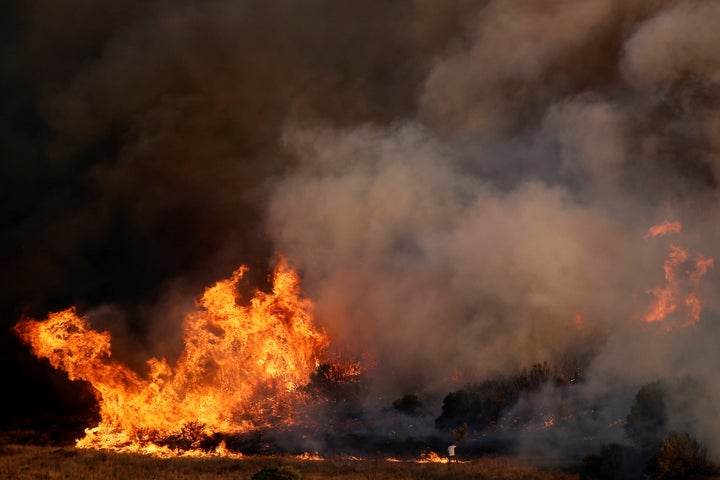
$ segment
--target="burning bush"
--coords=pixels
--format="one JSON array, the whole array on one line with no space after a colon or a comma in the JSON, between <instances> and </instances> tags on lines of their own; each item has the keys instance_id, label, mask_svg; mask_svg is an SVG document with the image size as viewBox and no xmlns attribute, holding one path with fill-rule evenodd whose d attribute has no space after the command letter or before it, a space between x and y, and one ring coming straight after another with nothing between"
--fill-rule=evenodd
<instances>
[{"instance_id":1,"label":"burning bush","mask_svg":"<svg viewBox=\"0 0 720 480\"><path fill-rule=\"evenodd\" d=\"M331 363L321 363L310 377L310 381L304 390L313 398L315 404L324 404L327 418L336 420L341 419L354 418L362 415L362 401L366 394L366 386L362 381L362 373L358 362L338 361Z\"/></svg>"},{"instance_id":2,"label":"burning bush","mask_svg":"<svg viewBox=\"0 0 720 480\"><path fill-rule=\"evenodd\" d=\"M167 446L173 450L188 450L201 448L202 445L207 443L208 439L206 432L206 425L200 422L194 421L185 423L178 432L156 440L158 444Z\"/></svg>"}]
</instances>

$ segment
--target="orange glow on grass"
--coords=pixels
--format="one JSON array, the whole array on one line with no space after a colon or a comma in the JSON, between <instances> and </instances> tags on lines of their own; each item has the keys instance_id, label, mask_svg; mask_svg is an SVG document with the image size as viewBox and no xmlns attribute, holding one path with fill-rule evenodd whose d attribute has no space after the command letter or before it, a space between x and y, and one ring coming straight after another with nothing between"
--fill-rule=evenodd
<instances>
[{"instance_id":1,"label":"orange glow on grass","mask_svg":"<svg viewBox=\"0 0 720 480\"><path fill-rule=\"evenodd\" d=\"M448 459L440 456L436 453L432 451L427 452L423 453L417 463L447 463Z\"/></svg>"}]
</instances>

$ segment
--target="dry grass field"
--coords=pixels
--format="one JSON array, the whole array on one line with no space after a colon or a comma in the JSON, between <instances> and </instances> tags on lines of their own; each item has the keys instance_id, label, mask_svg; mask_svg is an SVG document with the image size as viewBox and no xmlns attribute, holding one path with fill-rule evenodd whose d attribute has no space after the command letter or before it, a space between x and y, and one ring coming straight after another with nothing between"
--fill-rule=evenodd
<instances>
[{"instance_id":1,"label":"dry grass field","mask_svg":"<svg viewBox=\"0 0 720 480\"><path fill-rule=\"evenodd\" d=\"M275 456L250 456L237 459L217 457L207 458L158 458L135 454L126 454L71 448L11 445L0 446L0 478L11 480L140 480L211 480L250 479L256 473L264 469L290 466L304 480L335 479L351 480L410 479L438 480L442 479L577 480L579 475L554 470L538 468L504 457L482 457L458 464L401 462L389 461L383 458L368 460L338 459L310 460L291 455Z\"/></svg>"}]
</instances>

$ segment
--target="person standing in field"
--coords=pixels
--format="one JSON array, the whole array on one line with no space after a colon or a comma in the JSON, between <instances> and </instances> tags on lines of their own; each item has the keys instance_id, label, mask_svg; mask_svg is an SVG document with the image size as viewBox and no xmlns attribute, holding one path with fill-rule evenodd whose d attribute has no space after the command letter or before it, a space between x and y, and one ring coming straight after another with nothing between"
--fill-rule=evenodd
<instances>
[{"instance_id":1,"label":"person standing in field","mask_svg":"<svg viewBox=\"0 0 720 480\"><path fill-rule=\"evenodd\" d=\"M457 463L458 461L455 450L456 450L456 445L452 442L448 448L448 463L455 462Z\"/></svg>"}]
</instances>

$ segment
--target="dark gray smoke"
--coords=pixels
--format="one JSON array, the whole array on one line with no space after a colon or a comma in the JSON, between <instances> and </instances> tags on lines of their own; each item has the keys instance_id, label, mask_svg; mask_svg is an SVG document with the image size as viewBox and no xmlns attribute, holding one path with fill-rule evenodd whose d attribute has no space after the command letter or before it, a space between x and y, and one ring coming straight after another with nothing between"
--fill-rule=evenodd
<instances>
[{"instance_id":1,"label":"dark gray smoke","mask_svg":"<svg viewBox=\"0 0 720 480\"><path fill-rule=\"evenodd\" d=\"M626 441L622 428L604 428L627 413L637 387L659 379L679 383L690 376L703 392L672 399L671 425L696 435L718 457L720 445L712 409L720 398L715 342L718 305L715 269L694 281L692 262L698 258L720 258L717 204L720 112L720 7L711 1L620 0L335 2L331 1L91 2L34 0L3 5L0 126L3 190L3 315L9 327L24 311L38 316L74 304L126 338L123 350L162 355L178 353L179 324L194 295L244 262L251 266L251 286L261 286L273 252L283 252L300 270L307 295L316 302L317 319L341 350L366 361L370 407L383 406L412 391L438 402L447 390L538 362L560 363L569 357L591 358L584 384L574 391L573 405L605 405L598 424L572 427L564 448L590 433L602 441ZM654 299L652 290L667 283L663 266L672 244L688 250L688 262L677 269L679 303L694 292L704 308L697 325L687 326L690 307L682 305L661 324L646 325L642 320ZM682 222L681 232L644 239L649 228L666 220ZM549 412L562 407L546 397L529 399ZM538 442L520 442L531 452Z\"/></svg>"}]
</instances>

